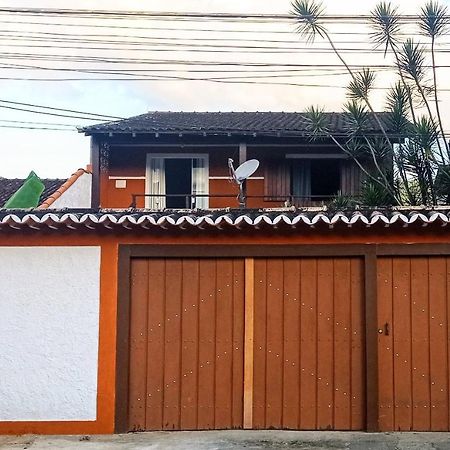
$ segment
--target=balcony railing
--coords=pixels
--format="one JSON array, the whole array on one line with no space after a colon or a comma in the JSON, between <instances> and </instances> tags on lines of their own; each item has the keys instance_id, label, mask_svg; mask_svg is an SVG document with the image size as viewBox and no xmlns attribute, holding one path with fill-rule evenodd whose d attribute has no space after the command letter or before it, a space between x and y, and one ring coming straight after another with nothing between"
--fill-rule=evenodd
<instances>
[{"instance_id":1,"label":"balcony railing","mask_svg":"<svg viewBox=\"0 0 450 450\"><path fill-rule=\"evenodd\" d=\"M274 196L262 195L246 195L240 203L239 198L234 194L167 194L163 195L159 194L132 194L132 201L129 208L137 208L138 199L143 198L156 199L153 203L157 206L151 209L157 210L170 209L193 209L197 208L197 199L201 198L216 199L232 199L236 200L236 207L247 208L247 200L262 200L260 202L277 203L281 206L317 206L328 202L336 196L334 195L317 195L301 196L289 195L283 196L278 195ZM168 206L162 207L158 207L158 199L165 199L159 203L167 204L167 199L184 199L184 207L172 207ZM257 207L262 207L265 205L261 205Z\"/></svg>"}]
</instances>

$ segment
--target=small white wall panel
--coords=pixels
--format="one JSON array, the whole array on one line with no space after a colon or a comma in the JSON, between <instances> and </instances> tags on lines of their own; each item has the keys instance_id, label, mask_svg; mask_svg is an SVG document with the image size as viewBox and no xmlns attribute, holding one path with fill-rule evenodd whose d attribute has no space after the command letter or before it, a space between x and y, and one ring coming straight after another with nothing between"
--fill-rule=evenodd
<instances>
[{"instance_id":1,"label":"small white wall panel","mask_svg":"<svg viewBox=\"0 0 450 450\"><path fill-rule=\"evenodd\" d=\"M50 205L50 209L75 208L91 208L91 194L92 174L88 173L84 173L58 198Z\"/></svg>"},{"instance_id":2,"label":"small white wall panel","mask_svg":"<svg viewBox=\"0 0 450 450\"><path fill-rule=\"evenodd\" d=\"M0 421L87 421L96 419L98 357L100 252L100 247L0 247Z\"/></svg>"}]
</instances>

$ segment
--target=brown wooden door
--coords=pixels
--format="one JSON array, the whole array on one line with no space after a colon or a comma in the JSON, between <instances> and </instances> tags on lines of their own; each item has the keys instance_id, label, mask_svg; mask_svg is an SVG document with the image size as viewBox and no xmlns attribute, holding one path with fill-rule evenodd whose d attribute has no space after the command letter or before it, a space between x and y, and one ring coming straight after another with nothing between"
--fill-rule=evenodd
<instances>
[{"instance_id":1,"label":"brown wooden door","mask_svg":"<svg viewBox=\"0 0 450 450\"><path fill-rule=\"evenodd\" d=\"M378 265L379 387L379 413L380 427L382 431L397 430L449 431L449 329L448 324L450 276L450 260L445 257L384 257L378 259Z\"/></svg>"},{"instance_id":2,"label":"brown wooden door","mask_svg":"<svg viewBox=\"0 0 450 450\"><path fill-rule=\"evenodd\" d=\"M254 264L254 356L253 427L260 429L274 428L314 430L318 429L359 430L365 428L365 415L364 296L363 260L358 258L293 258L289 259L256 259Z\"/></svg>"},{"instance_id":3,"label":"brown wooden door","mask_svg":"<svg viewBox=\"0 0 450 450\"><path fill-rule=\"evenodd\" d=\"M128 421L130 430L177 430L242 428L243 410L244 261L229 259L133 259L131 265L130 365L129 374L129 402Z\"/></svg>"}]
</instances>

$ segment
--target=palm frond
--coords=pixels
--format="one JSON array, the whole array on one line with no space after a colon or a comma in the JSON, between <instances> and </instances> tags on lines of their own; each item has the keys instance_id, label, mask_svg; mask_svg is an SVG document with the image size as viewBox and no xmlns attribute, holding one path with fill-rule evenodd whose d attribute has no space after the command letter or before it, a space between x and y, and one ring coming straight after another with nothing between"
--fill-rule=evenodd
<instances>
[{"instance_id":1,"label":"palm frond","mask_svg":"<svg viewBox=\"0 0 450 450\"><path fill-rule=\"evenodd\" d=\"M413 80L419 84L422 82L426 74L424 65L425 59L425 52L423 46L414 42L410 37L402 45L399 54L399 67L405 76L405 77Z\"/></svg>"},{"instance_id":2,"label":"palm frond","mask_svg":"<svg viewBox=\"0 0 450 450\"><path fill-rule=\"evenodd\" d=\"M386 140L381 137L374 136L365 138L367 150L367 154L373 155L376 159L379 165L386 167L392 160L393 153L393 149L391 145Z\"/></svg>"},{"instance_id":3,"label":"palm frond","mask_svg":"<svg viewBox=\"0 0 450 450\"><path fill-rule=\"evenodd\" d=\"M315 107L316 106L311 106L306 109L305 113L305 117L307 121L307 125L306 128L311 137L312 141L323 137L329 134L330 131L328 125L328 121L323 108Z\"/></svg>"},{"instance_id":4,"label":"palm frond","mask_svg":"<svg viewBox=\"0 0 450 450\"><path fill-rule=\"evenodd\" d=\"M369 94L373 87L375 82L375 73L369 68L365 68L360 72L356 73L352 80L350 82L347 88L347 96L352 99L359 100L363 100L367 99Z\"/></svg>"},{"instance_id":5,"label":"palm frond","mask_svg":"<svg viewBox=\"0 0 450 450\"><path fill-rule=\"evenodd\" d=\"M376 45L376 47L385 46L385 55L389 46L390 45L396 46L398 42L398 34L400 30L400 20L397 8L392 6L390 2L382 1L376 5L376 6L371 12L370 22L374 31L370 35L373 41Z\"/></svg>"},{"instance_id":6,"label":"palm frond","mask_svg":"<svg viewBox=\"0 0 450 450\"><path fill-rule=\"evenodd\" d=\"M334 211L345 210L350 208L354 208L356 204L356 200L354 197L344 194L343 193L339 191L331 200L327 205L327 209L330 210Z\"/></svg>"},{"instance_id":7,"label":"palm frond","mask_svg":"<svg viewBox=\"0 0 450 450\"><path fill-rule=\"evenodd\" d=\"M360 200L362 205L371 207L390 206L396 204L395 200L389 191L377 183L372 181L366 180L362 185L360 196Z\"/></svg>"},{"instance_id":8,"label":"palm frond","mask_svg":"<svg viewBox=\"0 0 450 450\"><path fill-rule=\"evenodd\" d=\"M427 116L420 116L416 122L413 126L413 131L411 139L412 139L414 143L421 147L425 151L426 151L429 158L433 157L432 153L430 153L434 147L437 141L439 135L436 123L431 117Z\"/></svg>"},{"instance_id":9,"label":"palm frond","mask_svg":"<svg viewBox=\"0 0 450 450\"><path fill-rule=\"evenodd\" d=\"M346 122L345 129L351 134L357 134L365 129L368 121L368 112L365 106L359 103L354 99L344 104L344 111L346 114L347 124Z\"/></svg>"},{"instance_id":10,"label":"palm frond","mask_svg":"<svg viewBox=\"0 0 450 450\"><path fill-rule=\"evenodd\" d=\"M317 35L323 37L325 33L325 27L319 22L324 11L322 4L317 2L314 0L294 0L291 5L292 9L291 13L297 21L297 31L301 36L306 37L308 42L313 42Z\"/></svg>"},{"instance_id":11,"label":"palm frond","mask_svg":"<svg viewBox=\"0 0 450 450\"><path fill-rule=\"evenodd\" d=\"M446 165L441 165L443 166L438 167L437 172L434 183L435 190L437 195L441 201L446 204L450 204L450 166Z\"/></svg>"},{"instance_id":12,"label":"palm frond","mask_svg":"<svg viewBox=\"0 0 450 450\"><path fill-rule=\"evenodd\" d=\"M412 94L408 91L410 88L399 81L388 91L386 99L386 110L390 113L388 119L390 127L394 132L401 133L406 133L408 130L411 124L409 120L409 96Z\"/></svg>"},{"instance_id":13,"label":"palm frond","mask_svg":"<svg viewBox=\"0 0 450 450\"><path fill-rule=\"evenodd\" d=\"M439 4L438 1L430 0L421 8L421 12L419 16L419 28L424 35L434 38L446 34L449 30L450 21L447 15L447 7Z\"/></svg>"}]
</instances>

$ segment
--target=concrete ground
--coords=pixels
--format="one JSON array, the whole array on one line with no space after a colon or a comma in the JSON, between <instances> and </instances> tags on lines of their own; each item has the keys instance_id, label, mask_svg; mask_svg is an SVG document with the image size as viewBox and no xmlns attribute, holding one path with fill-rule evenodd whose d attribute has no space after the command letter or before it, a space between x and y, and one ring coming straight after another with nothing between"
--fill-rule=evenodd
<instances>
[{"instance_id":1,"label":"concrete ground","mask_svg":"<svg viewBox=\"0 0 450 450\"><path fill-rule=\"evenodd\" d=\"M171 449L202 450L206 449L229 450L244 449L248 450L259 449L285 449L320 450L324 449L343 450L430 450L434 449L439 450L450 449L450 433L381 433L377 434L354 432L306 432L284 431L205 431L203 432L165 432L133 433L121 435L91 436L37 436L33 435L19 436L0 436L0 450L15 450L20 449L43 450L142 450Z\"/></svg>"}]
</instances>

